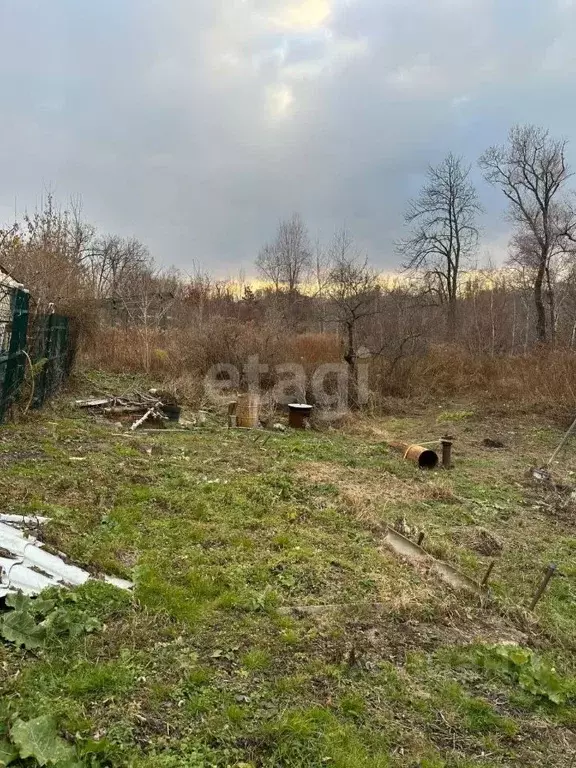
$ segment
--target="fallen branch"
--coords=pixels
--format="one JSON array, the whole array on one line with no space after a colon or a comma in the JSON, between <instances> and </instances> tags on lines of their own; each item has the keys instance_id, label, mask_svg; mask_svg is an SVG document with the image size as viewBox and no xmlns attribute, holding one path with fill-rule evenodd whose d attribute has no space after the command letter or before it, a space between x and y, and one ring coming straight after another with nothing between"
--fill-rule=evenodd
<instances>
[{"instance_id":1,"label":"fallen branch","mask_svg":"<svg viewBox=\"0 0 576 768\"><path fill-rule=\"evenodd\" d=\"M118 415L116 416L124 415L140 413L147 408L147 404L142 404L138 405L126 405L110 407L103 410L104 414L109 415Z\"/></svg>"},{"instance_id":2,"label":"fallen branch","mask_svg":"<svg viewBox=\"0 0 576 768\"><path fill-rule=\"evenodd\" d=\"M151 408L138 420L131 426L131 431L135 431L143 424L154 414L158 416L156 405Z\"/></svg>"}]
</instances>

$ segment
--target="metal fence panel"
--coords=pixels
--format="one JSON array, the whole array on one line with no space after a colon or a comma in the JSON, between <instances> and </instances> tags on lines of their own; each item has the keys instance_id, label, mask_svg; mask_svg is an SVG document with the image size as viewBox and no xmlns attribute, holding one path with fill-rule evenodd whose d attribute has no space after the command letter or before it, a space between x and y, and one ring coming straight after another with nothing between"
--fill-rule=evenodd
<instances>
[{"instance_id":1,"label":"metal fence panel","mask_svg":"<svg viewBox=\"0 0 576 768\"><path fill-rule=\"evenodd\" d=\"M37 316L29 326L29 295L27 291L10 287L4 288L0 296L0 424L21 390L26 374L26 368L30 361L34 369L34 388L31 406L38 409L63 386L71 370L74 354L75 343L71 331L70 319L66 316L53 314Z\"/></svg>"},{"instance_id":2,"label":"metal fence panel","mask_svg":"<svg viewBox=\"0 0 576 768\"><path fill-rule=\"evenodd\" d=\"M10 288L4 292L2 302L0 306L0 341L0 423L17 395L24 379L26 367L26 354L29 306L29 293L23 290Z\"/></svg>"},{"instance_id":3,"label":"metal fence panel","mask_svg":"<svg viewBox=\"0 0 576 768\"><path fill-rule=\"evenodd\" d=\"M33 363L39 368L35 381L33 407L39 407L62 387L70 371L71 363L71 345L70 324L69 317L53 314L40 317L36 322L33 342L31 346Z\"/></svg>"}]
</instances>

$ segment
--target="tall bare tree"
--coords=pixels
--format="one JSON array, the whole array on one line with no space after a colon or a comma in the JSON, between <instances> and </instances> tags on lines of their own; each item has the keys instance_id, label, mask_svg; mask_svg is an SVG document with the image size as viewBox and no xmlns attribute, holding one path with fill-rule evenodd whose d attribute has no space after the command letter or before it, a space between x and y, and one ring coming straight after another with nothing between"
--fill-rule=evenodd
<instances>
[{"instance_id":1,"label":"tall bare tree","mask_svg":"<svg viewBox=\"0 0 576 768\"><path fill-rule=\"evenodd\" d=\"M84 296L86 292L84 263L90 250L94 235L94 228L83 220L80 201L72 199L69 210L62 210L57 204L53 195L49 192L41 206L32 213L25 213L22 221L15 224L8 239L1 238L2 259L6 265L30 290L35 300L38 309L52 303L60 307Z\"/></svg>"},{"instance_id":2,"label":"tall bare tree","mask_svg":"<svg viewBox=\"0 0 576 768\"><path fill-rule=\"evenodd\" d=\"M86 261L87 269L93 293L96 298L117 300L123 296L133 292L133 284L136 278L140 278L142 273L152 269L150 254L145 246L135 238L124 239L114 235L106 235L98 239L91 250Z\"/></svg>"},{"instance_id":3,"label":"tall bare tree","mask_svg":"<svg viewBox=\"0 0 576 768\"><path fill-rule=\"evenodd\" d=\"M540 243L532 231L524 227L518 229L511 238L509 263L514 268L520 270L529 283L533 296L538 292L538 301L541 300L546 312L546 336L551 343L555 344L560 307L566 296L570 274L576 263L576 243L572 242L569 233L574 230L574 224L569 221L573 214L564 207L556 206L551 219L554 223L550 246L546 259L543 261ZM543 267L543 278L541 288L539 274ZM539 337L539 341L544 341Z\"/></svg>"},{"instance_id":4,"label":"tall bare tree","mask_svg":"<svg viewBox=\"0 0 576 768\"><path fill-rule=\"evenodd\" d=\"M333 259L329 249L325 248L318 237L315 243L314 248L312 271L312 283L314 291L313 297L317 306L319 323L319 332L324 334L326 317L326 289L329 281L331 268Z\"/></svg>"},{"instance_id":5,"label":"tall bare tree","mask_svg":"<svg viewBox=\"0 0 576 768\"><path fill-rule=\"evenodd\" d=\"M259 272L263 279L271 283L276 294L279 293L282 287L283 279L283 268L279 252L273 244L266 244L260 251L256 260L256 265Z\"/></svg>"},{"instance_id":6,"label":"tall bare tree","mask_svg":"<svg viewBox=\"0 0 576 768\"><path fill-rule=\"evenodd\" d=\"M330 300L334 313L343 333L344 343L344 358L349 371L348 398L350 407L355 408L359 407L358 372L359 331L362 320L377 312L377 299L379 291L378 275L370 266L366 258L362 258L355 248L352 237L345 228L336 233L329 250L332 265L327 282L326 293Z\"/></svg>"},{"instance_id":7,"label":"tall bare tree","mask_svg":"<svg viewBox=\"0 0 576 768\"><path fill-rule=\"evenodd\" d=\"M457 322L457 306L460 272L469 262L477 247L479 235L476 221L481 209L475 188L470 179L470 167L464 165L462 158L449 154L444 161L437 166L428 168L426 182L418 197L409 202L405 220L411 231L408 237L397 244L397 249L404 258L406 269L424 271L428 288L436 294L441 304L447 305L447 332L450 339L454 338Z\"/></svg>"},{"instance_id":8,"label":"tall bare tree","mask_svg":"<svg viewBox=\"0 0 576 768\"><path fill-rule=\"evenodd\" d=\"M152 358L154 342L159 331L165 328L169 314L173 308L180 281L179 276L147 267L136 271L131 278L131 285L132 291L130 295L122 295L121 299L125 313L129 323L137 332L140 342L140 349L143 367L146 373L151 372Z\"/></svg>"},{"instance_id":9,"label":"tall bare tree","mask_svg":"<svg viewBox=\"0 0 576 768\"><path fill-rule=\"evenodd\" d=\"M256 265L262 276L272 283L276 292L285 289L291 294L296 292L311 266L312 260L309 236L305 225L300 215L295 213L291 218L280 222L276 236L273 242L264 246L257 258Z\"/></svg>"},{"instance_id":10,"label":"tall bare tree","mask_svg":"<svg viewBox=\"0 0 576 768\"><path fill-rule=\"evenodd\" d=\"M553 328L547 318L545 295L554 257L569 250L576 234L576 216L567 194L567 183L571 175L566 159L567 140L551 138L548 130L532 125L514 127L510 132L507 145L490 147L480 158L480 166L487 181L502 190L509 203L508 215L516 229L513 245L516 261L519 257L533 273L533 294L536 313L536 335L539 342L546 343L553 335Z\"/></svg>"}]
</instances>

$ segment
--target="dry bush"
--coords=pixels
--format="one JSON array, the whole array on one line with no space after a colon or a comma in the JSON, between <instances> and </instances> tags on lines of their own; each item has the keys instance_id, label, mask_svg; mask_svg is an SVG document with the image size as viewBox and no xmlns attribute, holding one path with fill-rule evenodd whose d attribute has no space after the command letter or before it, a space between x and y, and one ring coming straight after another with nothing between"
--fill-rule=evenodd
<instances>
[{"instance_id":1,"label":"dry bush","mask_svg":"<svg viewBox=\"0 0 576 768\"><path fill-rule=\"evenodd\" d=\"M257 356L260 363L273 367L281 363L292 362L302 364L308 370L327 362L338 362L340 358L339 340L336 334L313 334L287 335L285 329L272 326L258 326L252 323L241 324L222 318L215 318L198 329L147 330L152 349L150 374L174 375L193 374L202 378L214 366L221 364L233 364L241 370L250 358ZM85 363L115 371L142 371L142 330L136 327L128 329L101 327L83 348Z\"/></svg>"},{"instance_id":2,"label":"dry bush","mask_svg":"<svg viewBox=\"0 0 576 768\"><path fill-rule=\"evenodd\" d=\"M389 397L416 400L423 403L441 398L466 397L528 409L540 408L573 409L576 404L576 353L566 349L536 350L524 356L503 356L477 355L458 345L434 345L425 352L392 361L383 356L374 358L370 364L371 407L377 411L384 407ZM224 363L235 365L241 371L249 359L257 356L259 363L270 366L270 373L262 376L261 385L266 391L275 384L274 366L284 363L302 364L309 376L321 364L342 361L338 334L289 334L278 321L259 325L252 322L240 323L224 318L215 318L197 328L146 331L151 350L149 373L162 381L178 381L198 402L202 379L213 366ZM117 372L143 372L142 328L100 328L92 317L85 320L86 331L83 335L83 360L88 365Z\"/></svg>"},{"instance_id":3,"label":"dry bush","mask_svg":"<svg viewBox=\"0 0 576 768\"><path fill-rule=\"evenodd\" d=\"M382 378L377 393L381 397L401 394L405 397L415 397L423 400L456 397L469 397L494 403L508 403L520 408L532 409L540 407L551 407L563 409L573 409L576 404L576 353L566 349L538 349L528 355L516 356L494 356L474 354L458 346L439 345L430 348L426 354L409 360L398 368L391 379Z\"/></svg>"},{"instance_id":4,"label":"dry bush","mask_svg":"<svg viewBox=\"0 0 576 768\"><path fill-rule=\"evenodd\" d=\"M565 349L550 350L543 349L526 356L501 358L499 375L491 388L491 393L495 400L511 401L532 409L542 406L573 410L576 403L576 355L573 351Z\"/></svg>"},{"instance_id":5,"label":"dry bush","mask_svg":"<svg viewBox=\"0 0 576 768\"><path fill-rule=\"evenodd\" d=\"M342 358L342 349L340 339L336 333L303 333L287 337L285 350L288 357L286 361L303 364L305 368L322 365L328 363L339 363Z\"/></svg>"},{"instance_id":6,"label":"dry bush","mask_svg":"<svg viewBox=\"0 0 576 768\"><path fill-rule=\"evenodd\" d=\"M143 360L142 341L140 332L138 328L123 329L111 327L100 327L94 333L93 338L83 339L81 353L83 362L90 367L108 370L115 373L124 372L135 373L143 371ZM168 356L166 348L167 344L167 334L157 330L154 334L154 348L160 352L156 355L152 355L152 364L150 373L157 374L166 372L165 364Z\"/></svg>"}]
</instances>

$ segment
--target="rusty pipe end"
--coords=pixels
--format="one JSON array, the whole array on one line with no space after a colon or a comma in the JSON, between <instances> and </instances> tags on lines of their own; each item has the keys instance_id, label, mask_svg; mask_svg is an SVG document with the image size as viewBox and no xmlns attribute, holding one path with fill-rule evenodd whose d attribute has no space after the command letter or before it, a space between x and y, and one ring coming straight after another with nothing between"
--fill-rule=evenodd
<instances>
[{"instance_id":1,"label":"rusty pipe end","mask_svg":"<svg viewBox=\"0 0 576 768\"><path fill-rule=\"evenodd\" d=\"M439 458L436 452L427 449L422 452L419 457L418 460L419 467L422 469L434 469L438 466Z\"/></svg>"},{"instance_id":2,"label":"rusty pipe end","mask_svg":"<svg viewBox=\"0 0 576 768\"><path fill-rule=\"evenodd\" d=\"M405 454L406 459L418 464L421 469L434 469L438 466L439 460L438 454L434 451L417 445L414 445L409 447Z\"/></svg>"}]
</instances>

